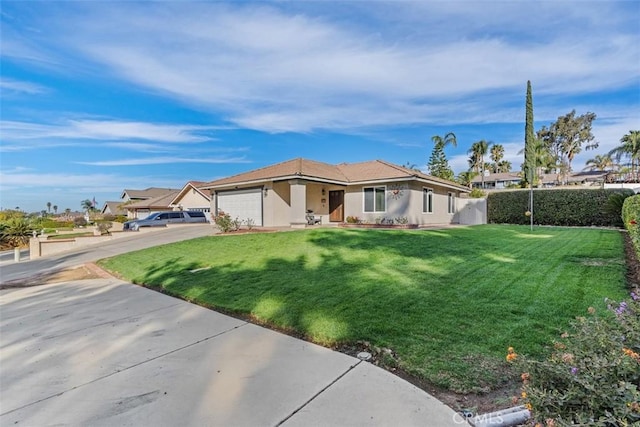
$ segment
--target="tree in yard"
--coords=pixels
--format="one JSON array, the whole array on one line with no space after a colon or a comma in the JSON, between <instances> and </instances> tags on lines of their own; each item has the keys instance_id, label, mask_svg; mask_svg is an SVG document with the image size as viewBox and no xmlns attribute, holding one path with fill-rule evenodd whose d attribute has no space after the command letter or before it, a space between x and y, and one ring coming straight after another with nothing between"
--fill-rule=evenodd
<instances>
[{"instance_id":1,"label":"tree in yard","mask_svg":"<svg viewBox=\"0 0 640 427\"><path fill-rule=\"evenodd\" d=\"M0 224L0 242L4 245L14 248L14 259L19 262L20 258L20 247L27 244L33 232L33 230L25 218L11 218L11 219Z\"/></svg>"},{"instance_id":2,"label":"tree in yard","mask_svg":"<svg viewBox=\"0 0 640 427\"><path fill-rule=\"evenodd\" d=\"M531 187L536 180L535 167L535 145L534 120L531 82L527 81L526 103L525 122L525 141L523 173L523 185Z\"/></svg>"},{"instance_id":3,"label":"tree in yard","mask_svg":"<svg viewBox=\"0 0 640 427\"><path fill-rule=\"evenodd\" d=\"M491 168L494 173L498 173L498 166L504 156L504 149L503 145L499 144L495 144L491 146L490 154L490 158L493 162Z\"/></svg>"},{"instance_id":4,"label":"tree in yard","mask_svg":"<svg viewBox=\"0 0 640 427\"><path fill-rule=\"evenodd\" d=\"M46 204L48 213L52 212L51 211L52 202L51 204L51 202L47 202Z\"/></svg>"},{"instance_id":5,"label":"tree in yard","mask_svg":"<svg viewBox=\"0 0 640 427\"><path fill-rule=\"evenodd\" d=\"M576 155L582 151L583 144L586 150L594 149L598 147L599 143L595 141L592 132L592 124L596 117L594 113L589 112L577 117L574 109L571 112L563 116L558 117L557 121L552 124L550 128L550 135L553 139L553 143L559 150L562 157L560 164L565 163L567 167L567 172L571 172L571 164Z\"/></svg>"},{"instance_id":6,"label":"tree in yard","mask_svg":"<svg viewBox=\"0 0 640 427\"><path fill-rule=\"evenodd\" d=\"M640 157L640 130L630 130L629 133L623 136L620 141L621 145L615 148L608 153L608 155L616 159L618 163L624 158L628 158L630 165L632 177L635 182L638 182L637 169Z\"/></svg>"},{"instance_id":7,"label":"tree in yard","mask_svg":"<svg viewBox=\"0 0 640 427\"><path fill-rule=\"evenodd\" d=\"M472 164L472 169L478 172L481 176L482 188L485 189L484 181L485 163L484 158L487 154L491 143L484 140L481 140L473 143L468 153L470 157L469 163Z\"/></svg>"},{"instance_id":8,"label":"tree in yard","mask_svg":"<svg viewBox=\"0 0 640 427\"><path fill-rule=\"evenodd\" d=\"M477 174L476 172L469 170L470 171L465 171L460 173L457 178L456 181L460 184L467 187L471 188L473 179Z\"/></svg>"},{"instance_id":9,"label":"tree in yard","mask_svg":"<svg viewBox=\"0 0 640 427\"><path fill-rule=\"evenodd\" d=\"M496 173L506 173L510 172L512 167L511 163L507 160L500 160L496 165Z\"/></svg>"},{"instance_id":10,"label":"tree in yard","mask_svg":"<svg viewBox=\"0 0 640 427\"><path fill-rule=\"evenodd\" d=\"M82 209L87 212L91 212L93 209L93 202L91 201L92 200L86 199L81 202Z\"/></svg>"},{"instance_id":11,"label":"tree in yard","mask_svg":"<svg viewBox=\"0 0 640 427\"><path fill-rule=\"evenodd\" d=\"M454 180L454 174L448 163L444 150L447 145L457 146L457 142L455 134L453 132L449 132L444 137L444 138L438 135L433 136L431 139L435 145L432 151L427 167L430 175L444 179L450 180Z\"/></svg>"},{"instance_id":12,"label":"tree in yard","mask_svg":"<svg viewBox=\"0 0 640 427\"><path fill-rule=\"evenodd\" d=\"M593 158L586 161L587 166L584 170L599 171L605 171L609 168L612 168L614 165L612 158L608 155L597 155Z\"/></svg>"}]
</instances>

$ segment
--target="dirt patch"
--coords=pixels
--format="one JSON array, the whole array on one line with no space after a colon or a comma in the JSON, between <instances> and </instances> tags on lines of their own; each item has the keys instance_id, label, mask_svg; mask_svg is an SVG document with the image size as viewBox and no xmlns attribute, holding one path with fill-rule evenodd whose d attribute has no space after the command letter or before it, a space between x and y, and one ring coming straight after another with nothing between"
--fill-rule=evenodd
<instances>
[{"instance_id":1,"label":"dirt patch","mask_svg":"<svg viewBox=\"0 0 640 427\"><path fill-rule=\"evenodd\" d=\"M75 267L44 272L27 278L10 281L0 284L0 289L15 288L19 288L44 285L69 281L83 280L103 278L108 278L113 277L92 263L88 263L83 265Z\"/></svg>"}]
</instances>

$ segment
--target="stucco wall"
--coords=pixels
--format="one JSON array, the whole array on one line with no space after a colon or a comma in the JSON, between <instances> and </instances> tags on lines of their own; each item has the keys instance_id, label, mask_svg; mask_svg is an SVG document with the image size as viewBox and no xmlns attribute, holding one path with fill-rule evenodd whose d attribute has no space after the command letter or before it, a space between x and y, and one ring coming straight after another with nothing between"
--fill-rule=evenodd
<instances>
[{"instance_id":1,"label":"stucco wall","mask_svg":"<svg viewBox=\"0 0 640 427\"><path fill-rule=\"evenodd\" d=\"M423 225L432 224L449 224L458 222L458 215L459 195L457 191L434 185L424 185L420 183L404 183L400 184L391 182L374 185L378 186L386 186L385 198L386 202L386 211L378 213L364 213L364 204L363 188L373 185L357 186L350 186L345 193L345 216L355 216L365 221L374 223L379 218L393 219L401 217L406 217L410 223ZM433 213L422 213L423 195L423 188L433 188ZM448 195L449 191L455 194L456 213L448 214Z\"/></svg>"},{"instance_id":2,"label":"stucco wall","mask_svg":"<svg viewBox=\"0 0 640 427\"><path fill-rule=\"evenodd\" d=\"M267 196L263 198L263 216L264 226L288 226L290 223L290 202L291 198L290 193L290 186L288 182L276 182L274 183L268 183L265 187L267 190Z\"/></svg>"},{"instance_id":3,"label":"stucco wall","mask_svg":"<svg viewBox=\"0 0 640 427\"><path fill-rule=\"evenodd\" d=\"M176 201L174 209L179 209L177 205L182 206L182 210L186 210L208 208L210 207L210 201L201 194L193 189L190 189L182 198Z\"/></svg>"}]
</instances>

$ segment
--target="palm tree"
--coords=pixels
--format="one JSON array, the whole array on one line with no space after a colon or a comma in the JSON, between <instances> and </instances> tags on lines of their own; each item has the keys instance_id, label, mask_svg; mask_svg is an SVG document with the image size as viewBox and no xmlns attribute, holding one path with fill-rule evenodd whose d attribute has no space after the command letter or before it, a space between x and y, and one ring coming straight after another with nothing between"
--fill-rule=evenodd
<instances>
[{"instance_id":1,"label":"palm tree","mask_svg":"<svg viewBox=\"0 0 640 427\"><path fill-rule=\"evenodd\" d=\"M502 160L496 164L496 172L499 173L507 173L511 171L512 165L508 160Z\"/></svg>"},{"instance_id":2,"label":"palm tree","mask_svg":"<svg viewBox=\"0 0 640 427\"><path fill-rule=\"evenodd\" d=\"M504 149L503 145L499 144L495 144L491 146L490 155L490 157L493 163L492 167L494 173L498 173L498 165L504 156Z\"/></svg>"},{"instance_id":3,"label":"palm tree","mask_svg":"<svg viewBox=\"0 0 640 427\"><path fill-rule=\"evenodd\" d=\"M457 146L457 140L454 132L450 132L445 134L444 138L438 135L434 135L431 139L434 144L434 147L427 165L429 172L431 175L445 179L453 180L453 173L448 164L444 150L447 145Z\"/></svg>"},{"instance_id":4,"label":"palm tree","mask_svg":"<svg viewBox=\"0 0 640 427\"><path fill-rule=\"evenodd\" d=\"M58 207L57 205L53 205L53 207L52 207L55 215L56 214L57 214Z\"/></svg>"},{"instance_id":5,"label":"palm tree","mask_svg":"<svg viewBox=\"0 0 640 427\"><path fill-rule=\"evenodd\" d=\"M24 218L13 218L4 223L0 232L0 240L2 243L14 248L14 261L20 261L20 247L28 243L29 239L33 232L33 230Z\"/></svg>"},{"instance_id":6,"label":"palm tree","mask_svg":"<svg viewBox=\"0 0 640 427\"><path fill-rule=\"evenodd\" d=\"M587 167L584 169L593 171L595 170L600 171L605 171L614 165L612 158L608 155L597 155L593 158L586 161Z\"/></svg>"},{"instance_id":7,"label":"palm tree","mask_svg":"<svg viewBox=\"0 0 640 427\"><path fill-rule=\"evenodd\" d=\"M480 140L472 144L471 148L468 152L470 155L474 163L474 169L478 170L481 174L482 189L485 189L484 178L485 164L484 160L484 156L486 156L489 149L489 146L493 144L484 140Z\"/></svg>"},{"instance_id":8,"label":"palm tree","mask_svg":"<svg viewBox=\"0 0 640 427\"><path fill-rule=\"evenodd\" d=\"M450 133L445 134L444 138L438 135L434 135L431 139L434 144L438 144L442 145L443 148L447 146L448 145L452 145L453 147L457 147L457 142L456 135L452 132L448 132Z\"/></svg>"},{"instance_id":9,"label":"palm tree","mask_svg":"<svg viewBox=\"0 0 640 427\"><path fill-rule=\"evenodd\" d=\"M48 213L50 213L52 204L51 202L47 202L46 204Z\"/></svg>"},{"instance_id":10,"label":"palm tree","mask_svg":"<svg viewBox=\"0 0 640 427\"><path fill-rule=\"evenodd\" d=\"M419 172L421 172L416 163L410 163L408 160L402 167L409 170Z\"/></svg>"},{"instance_id":11,"label":"palm tree","mask_svg":"<svg viewBox=\"0 0 640 427\"><path fill-rule=\"evenodd\" d=\"M629 133L623 136L620 141L622 144L609 152L608 155L613 158L619 163L623 157L628 157L630 161L632 178L637 182L637 177L636 172L638 164L638 160L640 159L640 130L630 130Z\"/></svg>"},{"instance_id":12,"label":"palm tree","mask_svg":"<svg viewBox=\"0 0 640 427\"><path fill-rule=\"evenodd\" d=\"M89 212L92 210L93 206L92 200L86 199L81 202L82 209L87 212Z\"/></svg>"},{"instance_id":13,"label":"palm tree","mask_svg":"<svg viewBox=\"0 0 640 427\"><path fill-rule=\"evenodd\" d=\"M466 186L470 188L472 187L472 182L473 178L478 174L476 172L469 170L470 171L461 172L458 176L457 180L461 185Z\"/></svg>"}]
</instances>

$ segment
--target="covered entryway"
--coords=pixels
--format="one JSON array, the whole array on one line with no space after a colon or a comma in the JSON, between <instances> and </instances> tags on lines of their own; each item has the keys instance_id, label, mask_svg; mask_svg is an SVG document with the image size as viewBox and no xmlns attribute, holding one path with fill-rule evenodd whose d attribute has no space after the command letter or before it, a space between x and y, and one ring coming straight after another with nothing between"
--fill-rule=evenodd
<instances>
[{"instance_id":1,"label":"covered entryway","mask_svg":"<svg viewBox=\"0 0 640 427\"><path fill-rule=\"evenodd\" d=\"M340 222L344 221L344 190L337 190L335 191L329 191L329 218L330 222Z\"/></svg>"},{"instance_id":2,"label":"covered entryway","mask_svg":"<svg viewBox=\"0 0 640 427\"><path fill-rule=\"evenodd\" d=\"M232 219L238 218L242 221L249 219L253 220L253 225L262 227L263 223L262 188L251 188L249 189L223 191L217 192L216 196L217 200L217 209L229 214Z\"/></svg>"}]
</instances>

